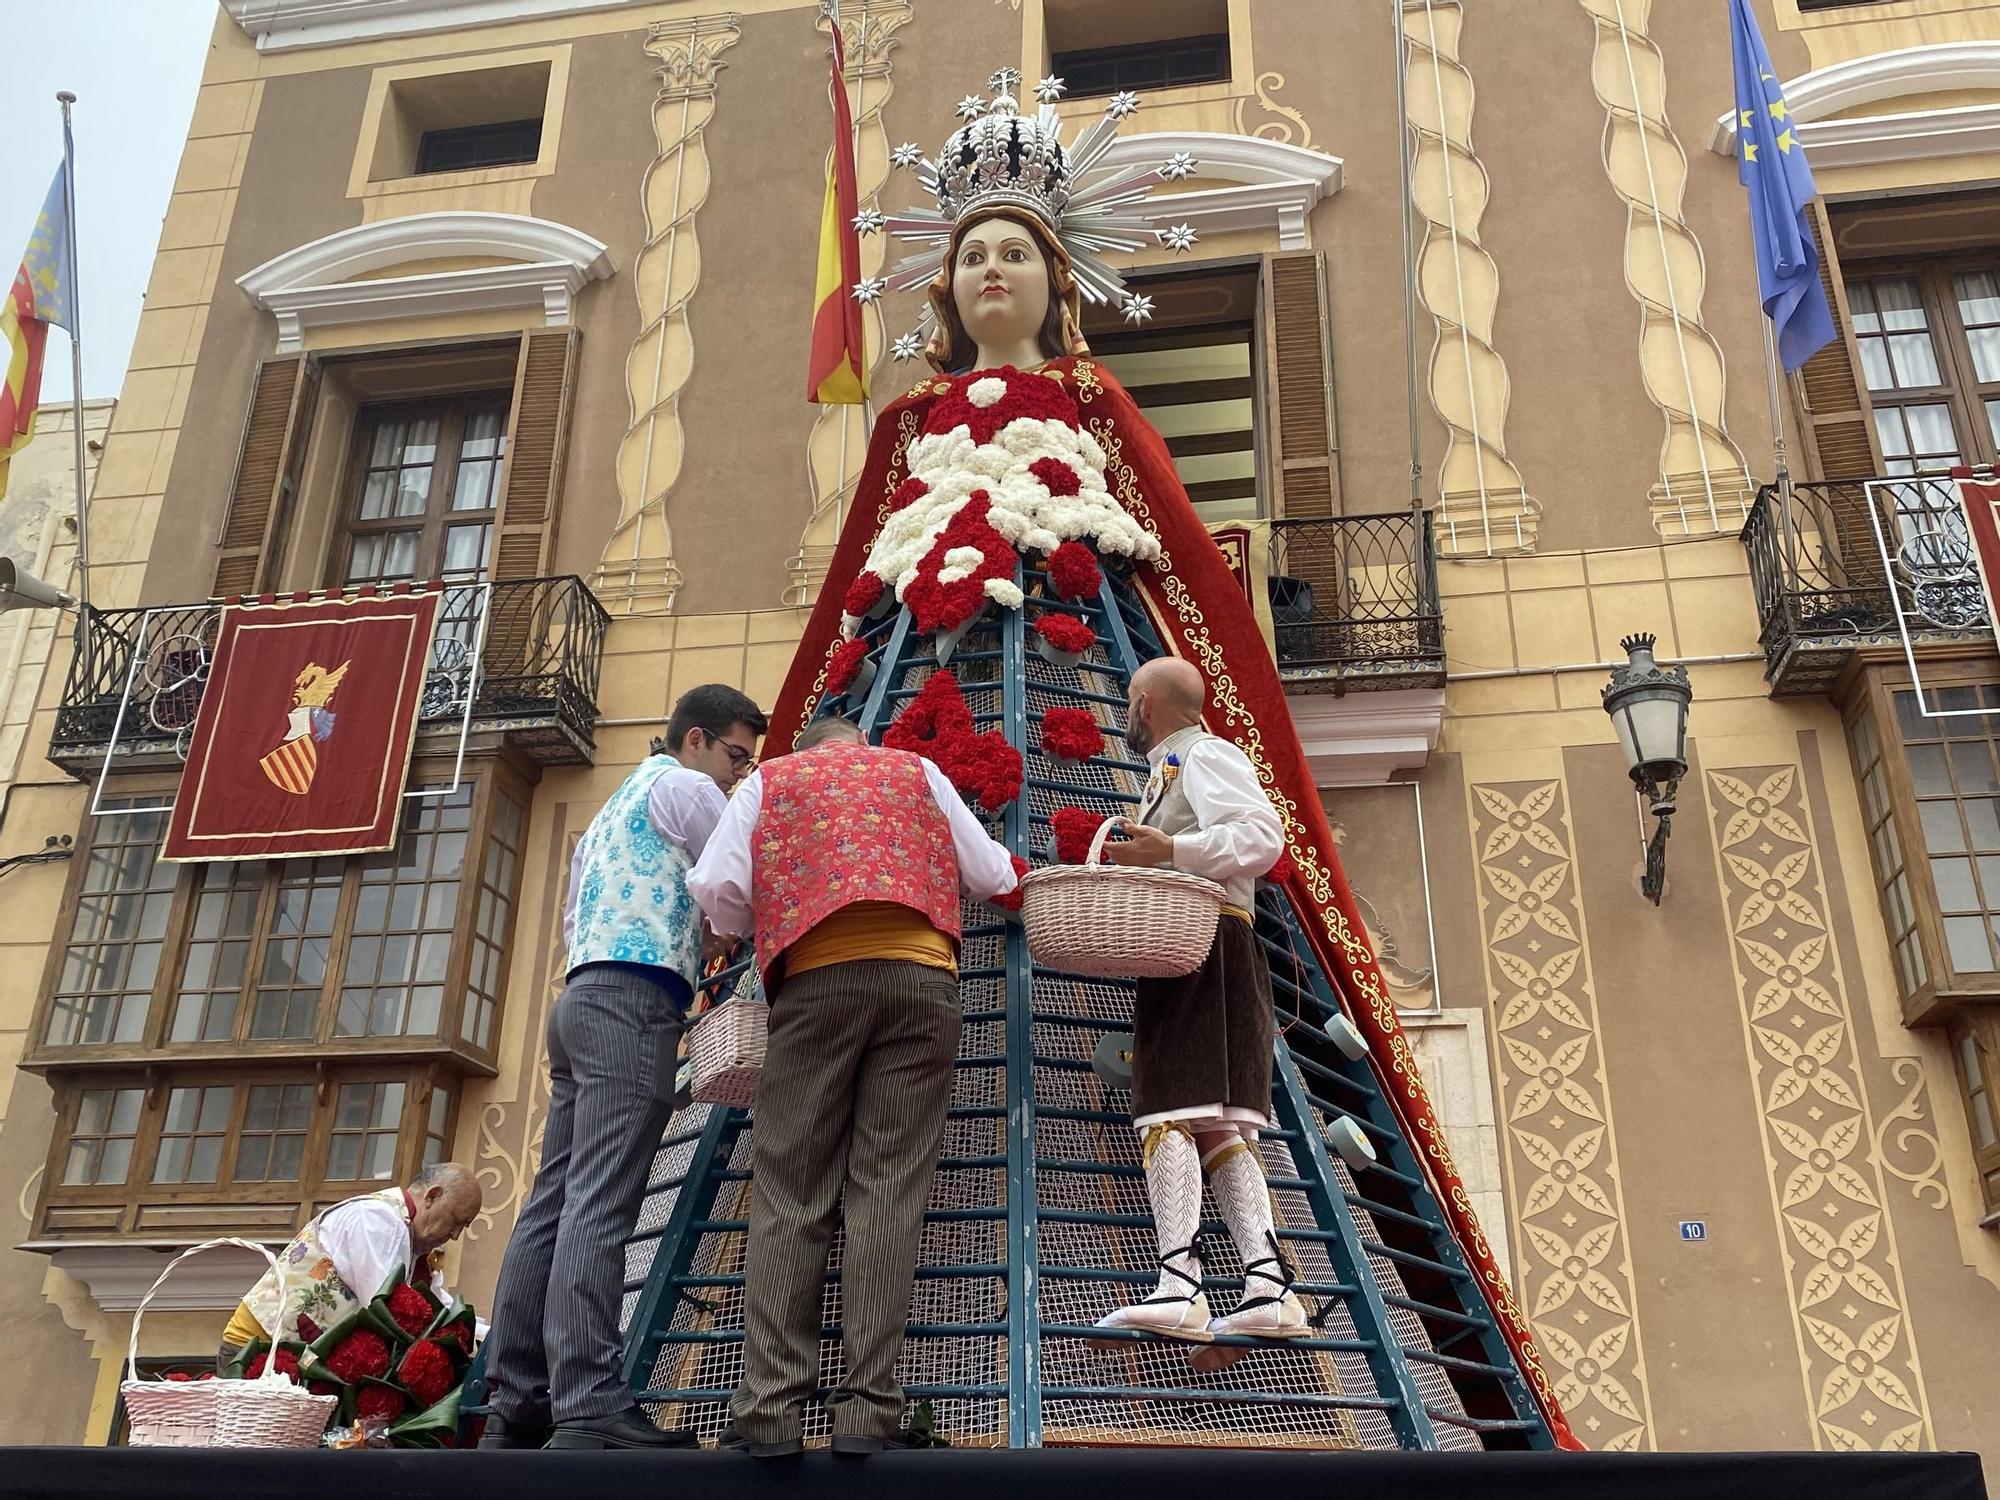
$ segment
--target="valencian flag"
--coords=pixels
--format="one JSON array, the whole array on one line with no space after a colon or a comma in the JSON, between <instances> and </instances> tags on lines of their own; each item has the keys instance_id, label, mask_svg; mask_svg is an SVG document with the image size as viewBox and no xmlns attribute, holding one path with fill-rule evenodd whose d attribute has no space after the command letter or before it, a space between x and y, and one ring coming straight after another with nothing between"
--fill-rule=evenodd
<instances>
[{"instance_id":1,"label":"valencian flag","mask_svg":"<svg viewBox=\"0 0 2000 1500\"><path fill-rule=\"evenodd\" d=\"M1835 329L1819 270L1819 255L1807 220L1808 206L1818 191L1748 0L1731 0L1739 178L1748 190L1761 302L1775 329L1780 360L1787 372L1795 371L1817 350L1834 339Z\"/></svg>"},{"instance_id":2,"label":"valencian flag","mask_svg":"<svg viewBox=\"0 0 2000 1500\"><path fill-rule=\"evenodd\" d=\"M1949 471L1963 508L1990 620L2000 620L2000 612L1995 611L1996 586L2000 586L2000 484L1991 473L1976 479L1973 469L1961 467Z\"/></svg>"},{"instance_id":3,"label":"valencian flag","mask_svg":"<svg viewBox=\"0 0 2000 1500\"><path fill-rule=\"evenodd\" d=\"M393 847L441 595L430 592L225 604L211 673L198 710L188 758L160 857L170 860L214 861L362 853Z\"/></svg>"},{"instance_id":4,"label":"valencian flag","mask_svg":"<svg viewBox=\"0 0 2000 1500\"><path fill-rule=\"evenodd\" d=\"M52 324L74 331L75 320L69 269L69 235L65 168L59 167L28 243L27 250L0 311L0 342L5 344L6 370L0 385L0 495L5 491L10 460L32 437L39 398L47 327Z\"/></svg>"},{"instance_id":5,"label":"valencian flag","mask_svg":"<svg viewBox=\"0 0 2000 1500\"><path fill-rule=\"evenodd\" d=\"M830 95L836 127L823 200L807 395L809 400L823 404L861 404L868 395L861 308L851 290L861 279L859 238L853 222L859 211L852 119L846 91L844 49L837 4L829 6L833 52Z\"/></svg>"}]
</instances>

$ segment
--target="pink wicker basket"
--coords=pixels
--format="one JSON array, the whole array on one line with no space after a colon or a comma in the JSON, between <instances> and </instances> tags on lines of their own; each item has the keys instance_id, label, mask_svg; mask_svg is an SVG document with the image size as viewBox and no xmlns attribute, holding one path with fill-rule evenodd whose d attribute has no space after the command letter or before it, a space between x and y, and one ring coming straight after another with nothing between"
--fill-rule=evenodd
<instances>
[{"instance_id":1,"label":"pink wicker basket","mask_svg":"<svg viewBox=\"0 0 2000 1500\"><path fill-rule=\"evenodd\" d=\"M1169 870L1102 864L1104 844L1115 823L1108 819L1097 830L1084 865L1051 865L1022 876L1022 914L1030 951L1037 964L1069 973L1093 977L1172 978L1192 972L1204 962L1213 944L1225 895L1222 886L1203 878Z\"/></svg>"},{"instance_id":2,"label":"pink wicker basket","mask_svg":"<svg viewBox=\"0 0 2000 1500\"><path fill-rule=\"evenodd\" d=\"M176 1267L194 1255L226 1245L256 1251L276 1270L277 1260L267 1247L244 1239L220 1238L192 1247L166 1266L134 1313L128 1351L127 1377L120 1387L129 1421L132 1446L315 1448L339 1398L311 1394L267 1362L265 1375L252 1379L175 1382L139 1379L136 1364L143 1314Z\"/></svg>"},{"instance_id":3,"label":"pink wicker basket","mask_svg":"<svg viewBox=\"0 0 2000 1500\"><path fill-rule=\"evenodd\" d=\"M699 1018L688 1034L691 1095L696 1102L744 1108L752 1106L766 1053L768 1030L768 1006L757 1000L737 997L727 1000Z\"/></svg>"}]
</instances>

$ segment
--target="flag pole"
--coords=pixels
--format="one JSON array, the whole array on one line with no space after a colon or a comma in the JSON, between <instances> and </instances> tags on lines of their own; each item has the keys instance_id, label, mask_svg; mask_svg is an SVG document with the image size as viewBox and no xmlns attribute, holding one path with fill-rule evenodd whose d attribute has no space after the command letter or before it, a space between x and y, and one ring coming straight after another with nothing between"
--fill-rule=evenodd
<instances>
[{"instance_id":1,"label":"flag pole","mask_svg":"<svg viewBox=\"0 0 2000 1500\"><path fill-rule=\"evenodd\" d=\"M89 577L88 511L89 505L84 407L83 368L80 333L81 309L78 268L76 195L72 111L77 95L66 90L57 92L63 118L64 170L66 218L66 253L70 325L67 329L71 351L72 375L72 408L76 495L77 635L86 680L90 678Z\"/></svg>"},{"instance_id":2,"label":"flag pole","mask_svg":"<svg viewBox=\"0 0 2000 1500\"><path fill-rule=\"evenodd\" d=\"M1406 357L1406 387L1411 511L1419 512L1423 507L1416 303L1417 296L1412 192L1413 184L1407 93L1408 48L1403 11L1404 0L1390 0L1396 36L1395 90L1398 122Z\"/></svg>"},{"instance_id":3,"label":"flag pole","mask_svg":"<svg viewBox=\"0 0 2000 1500\"><path fill-rule=\"evenodd\" d=\"M1759 311L1771 428L1771 438L1779 503L1779 522L1781 529L1781 546L1789 577L1797 580L1796 533L1793 510L1793 487L1781 406L1781 384L1775 330L1772 320L1760 306Z\"/></svg>"}]
</instances>

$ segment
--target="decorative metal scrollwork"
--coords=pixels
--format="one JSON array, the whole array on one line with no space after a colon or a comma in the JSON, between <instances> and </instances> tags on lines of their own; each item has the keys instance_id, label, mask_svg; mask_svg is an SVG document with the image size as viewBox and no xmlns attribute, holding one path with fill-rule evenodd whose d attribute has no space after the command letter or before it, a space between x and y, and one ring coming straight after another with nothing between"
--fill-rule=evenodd
<instances>
[{"instance_id":1,"label":"decorative metal scrollwork","mask_svg":"<svg viewBox=\"0 0 2000 1500\"><path fill-rule=\"evenodd\" d=\"M199 634L182 631L152 643L138 674L145 693L147 717L153 729L173 738L175 755L184 762L188 756L196 717L212 663L215 617L211 616L200 628Z\"/></svg>"}]
</instances>

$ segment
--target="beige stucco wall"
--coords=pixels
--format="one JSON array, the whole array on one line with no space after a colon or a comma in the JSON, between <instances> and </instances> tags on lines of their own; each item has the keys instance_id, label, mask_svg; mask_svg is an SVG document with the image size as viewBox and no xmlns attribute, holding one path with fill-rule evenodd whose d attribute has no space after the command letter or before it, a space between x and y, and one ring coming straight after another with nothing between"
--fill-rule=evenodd
<instances>
[{"instance_id":1,"label":"beige stucco wall","mask_svg":"<svg viewBox=\"0 0 2000 1500\"><path fill-rule=\"evenodd\" d=\"M1479 220L1435 231L1457 277L1479 277L1471 383L1449 359L1463 281L1425 286L1420 451L1434 486L1467 409L1537 503L1531 556L1444 563L1449 670L1443 742L1423 772L1427 889L1399 800L1329 792L1350 876L1414 961L1418 912L1436 943L1439 1008L1416 1042L1482 1214L1551 1350L1585 1441L1638 1448L1762 1448L1898 1441L1999 1452L2000 1374L1986 1355L2000 1326L2000 1240L1982 1229L1959 1095L1938 1042L1900 1027L1851 776L1833 710L1766 696L1742 551L1725 523L1712 539L1663 537L1661 488L1685 480L1691 412L1714 459L1769 473L1769 439L1747 234L1733 162L1706 150L1708 126L1729 100L1726 39L1712 17L1678 0L1518 0L1460 8L1438 0L1421 36L1439 52L1426 152L1483 175ZM595 767L545 772L534 796L497 1079L467 1088L455 1151L483 1174L490 1208L460 1251L461 1286L484 1304L533 1163L546 1096L539 1041L557 965L559 895L569 844L688 685L732 681L768 703L787 669L803 615L780 606L817 498L860 465L801 398L821 167L823 53L804 0L747 0L713 31L710 83L662 82L696 7L667 4L266 54L220 17L91 513L100 603L190 601L207 593L213 554L161 539L215 536L256 361L276 350L276 327L232 283L281 251L384 216L457 206L526 211L606 242L613 273L577 295L582 343L556 571L592 576L635 505L664 517L681 592L628 599L608 637ZM1346 185L1311 214L1309 239L1328 253L1335 386L1348 510L1399 509L1407 489L1393 33L1373 9L1300 0L1235 0L1232 82L1149 101L1137 127L1254 133L1342 156ZM546 58L562 77L558 139L543 163L442 184L370 184L363 157L388 77L514 55ZM0 1316L35 1357L0 1365L0 1441L84 1441L107 1429L126 1327L42 1257L0 1249ZM1003 62L1042 72L1041 0L897 0L861 166L865 191L883 182L881 143L942 138L952 104ZM1641 824L1596 694L1622 633L1656 630L1664 656L1695 658L1694 760L1672 842L1670 895L1655 910L1633 886ZM0 1233L21 1240L49 1143L48 1088L13 1069L63 887L60 865L9 874L0 935ZM1863 1272L1819 1298L1808 1239L1784 1219L1798 1110L1771 1104L1779 1067L1765 1023L1816 1041L1861 1125L1839 1144L1852 1195L1825 1199ZM1772 53L1785 73L1897 45L2000 35L2000 6L1930 0L1801 18L1790 0L1759 0ZM0 767L21 765L0 821L0 855L78 826L85 794L40 760L67 655L56 638L46 673L25 669L0 721ZM1760 949L1784 943L1734 860L1790 859L1828 942L1810 956L1830 1009L1760 1011ZM313 329L321 353L537 326L538 309ZM1626 54L1644 60L1657 182L1635 200L1615 86ZM1838 1338L1871 1330L1894 1379L1820 1407ZM146 1351L187 1355L211 1345L221 1312L149 1320ZM1524 881L1549 920L1502 936ZM909 326L913 299L890 299L870 337ZM1210 243L1207 255L1272 247L1269 232ZM910 368L881 367L877 400L902 390ZM880 187L885 210L912 201L901 176ZM1642 300L1677 311L1641 337ZM1930 163L1927 181L1961 181L1967 163ZM1839 186L1908 185L1911 168ZM1533 836L1508 844L1498 831L1517 812ZM1683 1243L1679 1220L1705 1219L1710 1239ZM1762 826L1731 826L1758 795Z\"/></svg>"}]
</instances>

